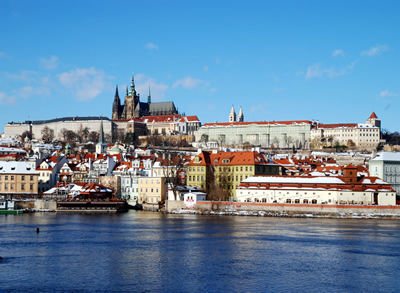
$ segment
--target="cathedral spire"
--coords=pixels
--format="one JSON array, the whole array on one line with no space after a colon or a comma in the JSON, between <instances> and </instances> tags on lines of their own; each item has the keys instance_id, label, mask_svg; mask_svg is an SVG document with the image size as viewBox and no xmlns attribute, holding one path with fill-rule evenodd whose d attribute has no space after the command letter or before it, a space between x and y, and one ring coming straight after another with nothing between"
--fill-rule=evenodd
<instances>
[{"instance_id":1,"label":"cathedral spire","mask_svg":"<svg viewBox=\"0 0 400 293\"><path fill-rule=\"evenodd\" d=\"M116 88L115 98L118 98L119 99L118 89L118 85L117 83Z\"/></svg>"},{"instance_id":2,"label":"cathedral spire","mask_svg":"<svg viewBox=\"0 0 400 293\"><path fill-rule=\"evenodd\" d=\"M134 96L136 95L135 86L134 79L134 75L132 72L132 76L130 89L129 96Z\"/></svg>"},{"instance_id":3,"label":"cathedral spire","mask_svg":"<svg viewBox=\"0 0 400 293\"><path fill-rule=\"evenodd\" d=\"M118 92L118 85L116 85L116 90L113 104L112 113L112 118L113 120L117 120L120 119L119 114L120 116L119 110L120 112L121 104Z\"/></svg>"},{"instance_id":4,"label":"cathedral spire","mask_svg":"<svg viewBox=\"0 0 400 293\"><path fill-rule=\"evenodd\" d=\"M151 104L151 97L150 86L149 84L149 89L148 100L148 104Z\"/></svg>"}]
</instances>

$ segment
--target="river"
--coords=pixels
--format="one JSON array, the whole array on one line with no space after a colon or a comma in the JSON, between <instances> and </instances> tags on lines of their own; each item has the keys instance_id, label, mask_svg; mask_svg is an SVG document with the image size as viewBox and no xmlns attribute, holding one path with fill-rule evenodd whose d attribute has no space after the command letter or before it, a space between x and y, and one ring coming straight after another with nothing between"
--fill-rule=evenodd
<instances>
[{"instance_id":1,"label":"river","mask_svg":"<svg viewBox=\"0 0 400 293\"><path fill-rule=\"evenodd\" d=\"M400 220L361 219L314 219L188 215L130 211L123 214L82 214L40 213L0 216L0 223L0 283L0 292L267 292L323 292L353 292L357 291L392 292L400 290Z\"/></svg>"}]
</instances>

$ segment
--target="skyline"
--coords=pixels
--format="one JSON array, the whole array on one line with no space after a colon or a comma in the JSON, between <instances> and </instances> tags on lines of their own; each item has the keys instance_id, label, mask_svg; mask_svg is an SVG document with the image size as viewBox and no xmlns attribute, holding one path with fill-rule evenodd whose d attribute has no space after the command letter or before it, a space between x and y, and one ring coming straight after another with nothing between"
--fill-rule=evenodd
<instances>
[{"instance_id":1,"label":"skyline","mask_svg":"<svg viewBox=\"0 0 400 293\"><path fill-rule=\"evenodd\" d=\"M364 123L374 111L382 121L382 128L400 132L395 109L399 107L400 90L398 81L400 58L398 53L400 44L395 28L400 26L400 21L396 15L400 5L394 1L387 1L383 4L370 1L336 2L302 1L271 2L252 1L245 4L239 1L205 1L187 4L183 1L149 1L145 3L126 1L107 2L97 1L58 3L43 1L39 4L26 1L3 1L0 5L0 21L3 36L0 45L0 133L4 131L4 125L10 121L43 120L73 116L111 116L112 105L117 83L122 102L133 71L137 90L141 95L141 101L146 101L149 85L153 102L173 101L180 112L190 115L197 115L202 123L227 122L233 104L237 113L242 106L245 121L318 120L323 123Z\"/></svg>"}]
</instances>

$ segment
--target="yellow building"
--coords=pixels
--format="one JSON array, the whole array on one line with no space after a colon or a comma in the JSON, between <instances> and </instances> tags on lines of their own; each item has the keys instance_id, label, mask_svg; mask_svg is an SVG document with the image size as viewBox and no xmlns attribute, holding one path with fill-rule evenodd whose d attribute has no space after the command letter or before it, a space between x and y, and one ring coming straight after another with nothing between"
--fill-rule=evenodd
<instances>
[{"instance_id":1,"label":"yellow building","mask_svg":"<svg viewBox=\"0 0 400 293\"><path fill-rule=\"evenodd\" d=\"M138 203L143 205L145 209L145 204L147 207L156 206L165 201L166 197L167 188L166 183L166 177L140 177L138 181Z\"/></svg>"},{"instance_id":2,"label":"yellow building","mask_svg":"<svg viewBox=\"0 0 400 293\"><path fill-rule=\"evenodd\" d=\"M9 198L17 196L34 195L38 195L38 181L39 173L27 163L21 162L9 161L11 162L0 162L0 195Z\"/></svg>"},{"instance_id":3,"label":"yellow building","mask_svg":"<svg viewBox=\"0 0 400 293\"><path fill-rule=\"evenodd\" d=\"M279 175L279 166L266 160L264 156L255 151L244 151L242 152L217 152L215 153L203 152L198 155L188 164L187 171L187 185L197 186L201 188L205 188L208 193L216 186L220 187L227 193L230 198L234 198L236 195L236 188L240 185L241 181L254 175Z\"/></svg>"}]
</instances>

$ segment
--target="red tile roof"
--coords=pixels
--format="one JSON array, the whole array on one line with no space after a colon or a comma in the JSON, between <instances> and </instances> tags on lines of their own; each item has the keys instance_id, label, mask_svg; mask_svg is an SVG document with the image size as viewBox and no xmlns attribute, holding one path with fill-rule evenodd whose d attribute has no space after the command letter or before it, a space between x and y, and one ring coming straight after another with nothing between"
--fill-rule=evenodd
<instances>
[{"instance_id":1,"label":"red tile roof","mask_svg":"<svg viewBox=\"0 0 400 293\"><path fill-rule=\"evenodd\" d=\"M255 125L283 125L302 124L306 124L311 125L311 122L307 120L297 120L295 121L274 121L268 122L264 121L254 122L230 122L216 123L206 123L203 125L204 127L219 126L228 126L232 125L236 126Z\"/></svg>"},{"instance_id":2,"label":"red tile roof","mask_svg":"<svg viewBox=\"0 0 400 293\"><path fill-rule=\"evenodd\" d=\"M375 112L372 112L372 113L369 118L370 119L378 119L377 114L376 116Z\"/></svg>"}]
</instances>

